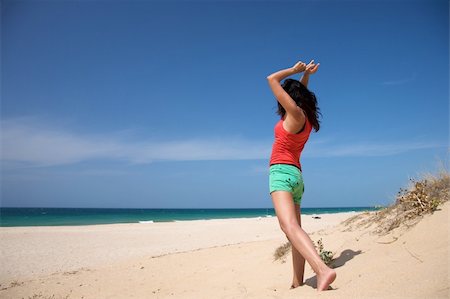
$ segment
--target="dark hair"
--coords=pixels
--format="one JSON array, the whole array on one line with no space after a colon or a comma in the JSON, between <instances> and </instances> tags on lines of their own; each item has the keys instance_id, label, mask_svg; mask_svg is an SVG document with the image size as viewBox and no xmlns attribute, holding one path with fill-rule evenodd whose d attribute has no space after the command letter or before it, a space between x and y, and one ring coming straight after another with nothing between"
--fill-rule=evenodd
<instances>
[{"instance_id":1,"label":"dark hair","mask_svg":"<svg viewBox=\"0 0 450 299\"><path fill-rule=\"evenodd\" d=\"M301 109L303 109L309 121L312 125L316 132L320 129L319 115L321 115L319 107L317 105L317 100L315 94L306 88L300 81L292 79L286 79L281 86L285 90ZM277 113L283 118L286 112L282 105L278 101L278 109Z\"/></svg>"}]
</instances>

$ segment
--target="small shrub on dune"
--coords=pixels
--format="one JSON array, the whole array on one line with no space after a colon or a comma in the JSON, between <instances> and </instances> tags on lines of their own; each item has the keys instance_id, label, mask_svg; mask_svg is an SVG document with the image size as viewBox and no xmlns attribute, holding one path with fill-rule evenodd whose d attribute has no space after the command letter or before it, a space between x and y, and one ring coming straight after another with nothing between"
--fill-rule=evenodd
<instances>
[{"instance_id":1,"label":"small shrub on dune","mask_svg":"<svg viewBox=\"0 0 450 299\"><path fill-rule=\"evenodd\" d=\"M321 238L317 241L317 245L315 244L314 244L316 248L319 252L319 255L324 263L329 266L331 265L333 257L334 254L330 251L324 250L324 246L322 240L322 238Z\"/></svg>"}]
</instances>

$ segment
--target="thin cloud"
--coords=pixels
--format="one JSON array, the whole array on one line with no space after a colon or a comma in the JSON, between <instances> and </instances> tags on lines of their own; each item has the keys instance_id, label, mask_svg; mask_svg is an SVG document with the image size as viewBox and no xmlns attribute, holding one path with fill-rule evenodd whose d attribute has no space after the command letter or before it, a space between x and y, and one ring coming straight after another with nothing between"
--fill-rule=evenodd
<instances>
[{"instance_id":1,"label":"thin cloud","mask_svg":"<svg viewBox=\"0 0 450 299\"><path fill-rule=\"evenodd\" d=\"M417 73L413 73L410 77L405 78L396 80L385 81L380 84L384 85L400 85L411 82L415 80L417 76Z\"/></svg>"},{"instance_id":2,"label":"thin cloud","mask_svg":"<svg viewBox=\"0 0 450 299\"><path fill-rule=\"evenodd\" d=\"M127 139L126 131L116 132L100 135L87 135L74 133L55 127L45 126L21 119L1 120L1 159L3 167L12 165L14 169L21 165L26 167L67 165L92 160L102 159L133 164L144 164L159 161L189 161L212 160L268 160L273 140L250 140L234 137L212 138L196 138L181 140L165 141L149 140L139 141ZM309 142L303 154L304 158L361 156L365 157L394 155L413 150L441 147L446 147L445 143L424 141L416 142L405 141L388 143L378 142L336 144L332 139L319 139Z\"/></svg>"},{"instance_id":3,"label":"thin cloud","mask_svg":"<svg viewBox=\"0 0 450 299\"><path fill-rule=\"evenodd\" d=\"M313 145L305 151L304 157L374 157L395 155L410 151L442 147L446 147L446 143L440 142L414 141L404 141L400 142L392 142L388 143L386 142L372 143L368 142L360 143L351 143L343 145L332 145L316 147Z\"/></svg>"},{"instance_id":4,"label":"thin cloud","mask_svg":"<svg viewBox=\"0 0 450 299\"><path fill-rule=\"evenodd\" d=\"M40 125L35 125L30 121L12 120L2 120L1 160L8 163L17 162L24 163L30 166L49 166L71 164L94 159L105 159L121 161L137 164L143 164L158 161L220 160L236 160L267 159L271 145L270 141L266 142L255 142L232 137L178 140L174 141L131 141L123 139L124 134L94 135L83 135Z\"/></svg>"}]
</instances>

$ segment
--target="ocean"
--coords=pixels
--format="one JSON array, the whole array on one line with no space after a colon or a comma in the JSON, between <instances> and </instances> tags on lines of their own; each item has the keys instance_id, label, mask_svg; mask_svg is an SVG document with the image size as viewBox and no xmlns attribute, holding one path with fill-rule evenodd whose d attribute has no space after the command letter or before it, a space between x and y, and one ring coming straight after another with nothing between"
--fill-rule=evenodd
<instances>
[{"instance_id":1,"label":"ocean","mask_svg":"<svg viewBox=\"0 0 450 299\"><path fill-rule=\"evenodd\" d=\"M237 218L264 217L271 217L275 216L275 212L273 208L226 209L144 209L96 208L0 208L0 227L6 227L29 226L47 226L80 225L111 224L118 223L143 223L180 221ZM330 213L373 211L379 209L374 207L344 207L340 208L302 208L302 215L308 215Z\"/></svg>"}]
</instances>

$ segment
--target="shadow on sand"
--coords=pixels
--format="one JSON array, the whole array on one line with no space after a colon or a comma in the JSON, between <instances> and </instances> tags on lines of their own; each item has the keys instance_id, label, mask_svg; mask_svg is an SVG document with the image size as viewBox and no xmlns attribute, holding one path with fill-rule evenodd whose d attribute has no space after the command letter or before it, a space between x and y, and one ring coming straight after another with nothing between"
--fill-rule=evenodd
<instances>
[{"instance_id":1,"label":"shadow on sand","mask_svg":"<svg viewBox=\"0 0 450 299\"><path fill-rule=\"evenodd\" d=\"M354 251L350 249L345 249L347 250L342 251L339 257L333 259L332 262L332 268L337 268L343 266L346 262L350 260L355 256L361 254L362 252L361 250L355 251Z\"/></svg>"}]
</instances>

